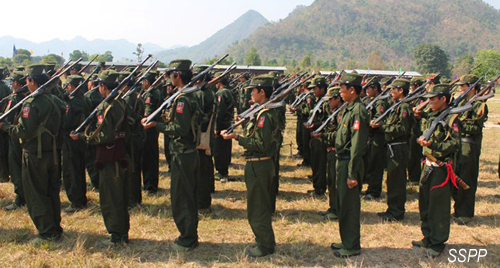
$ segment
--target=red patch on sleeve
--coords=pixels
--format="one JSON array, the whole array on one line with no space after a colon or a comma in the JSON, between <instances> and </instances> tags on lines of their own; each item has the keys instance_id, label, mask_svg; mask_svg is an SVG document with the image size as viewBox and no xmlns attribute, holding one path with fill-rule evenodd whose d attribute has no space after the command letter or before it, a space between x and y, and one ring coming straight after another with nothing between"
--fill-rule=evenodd
<instances>
[{"instance_id":1,"label":"red patch on sleeve","mask_svg":"<svg viewBox=\"0 0 500 268\"><path fill-rule=\"evenodd\" d=\"M97 124L99 125L103 123L104 117L103 115L98 115L97 118Z\"/></svg>"},{"instance_id":2,"label":"red patch on sleeve","mask_svg":"<svg viewBox=\"0 0 500 268\"><path fill-rule=\"evenodd\" d=\"M177 103L176 109L176 113L182 114L184 109L184 103L182 102L178 102L180 103Z\"/></svg>"},{"instance_id":3,"label":"red patch on sleeve","mask_svg":"<svg viewBox=\"0 0 500 268\"><path fill-rule=\"evenodd\" d=\"M311 99L309 97L307 100L308 105L309 104L311 104Z\"/></svg>"},{"instance_id":4,"label":"red patch on sleeve","mask_svg":"<svg viewBox=\"0 0 500 268\"><path fill-rule=\"evenodd\" d=\"M70 108L68 104L66 106L66 114L70 113L69 112L69 108Z\"/></svg>"},{"instance_id":5,"label":"red patch on sleeve","mask_svg":"<svg viewBox=\"0 0 500 268\"><path fill-rule=\"evenodd\" d=\"M263 116L261 116L258 121L258 122L257 126L261 128L264 127L265 117Z\"/></svg>"},{"instance_id":6,"label":"red patch on sleeve","mask_svg":"<svg viewBox=\"0 0 500 268\"><path fill-rule=\"evenodd\" d=\"M360 126L360 121L359 120L355 120L353 126L353 130L359 130Z\"/></svg>"},{"instance_id":7,"label":"red patch on sleeve","mask_svg":"<svg viewBox=\"0 0 500 268\"><path fill-rule=\"evenodd\" d=\"M218 96L218 102L221 102L221 98L222 100L221 96Z\"/></svg>"},{"instance_id":8,"label":"red patch on sleeve","mask_svg":"<svg viewBox=\"0 0 500 268\"><path fill-rule=\"evenodd\" d=\"M385 110L383 106L380 106L380 112L383 113L384 113Z\"/></svg>"},{"instance_id":9,"label":"red patch on sleeve","mask_svg":"<svg viewBox=\"0 0 500 268\"><path fill-rule=\"evenodd\" d=\"M10 108L12 104L12 100L9 100L8 104L5 110L6 111L8 111Z\"/></svg>"},{"instance_id":10,"label":"red patch on sleeve","mask_svg":"<svg viewBox=\"0 0 500 268\"><path fill-rule=\"evenodd\" d=\"M458 132L457 133L459 132L458 124L455 123L454 122L453 127L454 132Z\"/></svg>"},{"instance_id":11,"label":"red patch on sleeve","mask_svg":"<svg viewBox=\"0 0 500 268\"><path fill-rule=\"evenodd\" d=\"M405 118L407 117L407 110L403 110L403 112L402 117Z\"/></svg>"},{"instance_id":12,"label":"red patch on sleeve","mask_svg":"<svg viewBox=\"0 0 500 268\"><path fill-rule=\"evenodd\" d=\"M30 107L24 107L22 113L22 118L29 118Z\"/></svg>"},{"instance_id":13,"label":"red patch on sleeve","mask_svg":"<svg viewBox=\"0 0 500 268\"><path fill-rule=\"evenodd\" d=\"M146 101L145 102L146 104L150 104L151 102L151 97L147 97Z\"/></svg>"}]
</instances>

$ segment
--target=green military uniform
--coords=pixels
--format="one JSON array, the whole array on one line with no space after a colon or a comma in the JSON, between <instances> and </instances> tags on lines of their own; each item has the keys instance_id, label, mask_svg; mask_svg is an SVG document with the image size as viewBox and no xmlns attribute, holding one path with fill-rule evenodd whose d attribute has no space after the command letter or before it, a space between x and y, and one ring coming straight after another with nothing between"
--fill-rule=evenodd
<instances>
[{"instance_id":1,"label":"green military uniform","mask_svg":"<svg viewBox=\"0 0 500 268\"><path fill-rule=\"evenodd\" d=\"M85 173L85 153L86 145L84 141L80 140L74 140L70 138L69 134L81 124L90 113L91 105L89 101L83 96L83 92L79 88L79 92L72 96L66 96L66 110L63 118L64 122L63 127L63 144L62 151L63 181L65 190L71 205L69 209L79 209L85 207L87 203L86 190L87 189ZM72 75L67 78L66 82L76 87L85 79L78 75Z\"/></svg>"},{"instance_id":2,"label":"green military uniform","mask_svg":"<svg viewBox=\"0 0 500 268\"><path fill-rule=\"evenodd\" d=\"M439 253L443 251L445 247L445 242L449 239L450 223L450 202L451 197L450 188L455 186L448 185L449 181L448 176L454 170L449 166L438 167L427 159L423 167L419 193L419 201L420 219L422 222L421 228L424 238L420 243L426 248ZM424 147L424 152L428 152L442 162L451 164L455 154L459 152L460 146L460 122L453 116L448 116L443 124L439 124L436 130L430 138L431 145L428 147ZM425 97L431 97L440 94L449 94L450 90L448 84L440 84L429 87L429 92ZM441 111L431 112L428 117L422 119L422 131L427 130L436 117L440 115Z\"/></svg>"},{"instance_id":3,"label":"green military uniform","mask_svg":"<svg viewBox=\"0 0 500 268\"><path fill-rule=\"evenodd\" d=\"M215 130L217 134L215 141L214 150L214 162L216 170L220 174L221 178L227 178L229 174L228 173L229 165L231 161L232 144L232 140L225 140L219 135L221 131L231 127L234 112L235 102L232 95L231 91L225 87L223 87L217 90L216 96L217 106L215 126ZM214 75L217 76L221 74L221 73Z\"/></svg>"},{"instance_id":4,"label":"green military uniform","mask_svg":"<svg viewBox=\"0 0 500 268\"><path fill-rule=\"evenodd\" d=\"M158 191L159 175L159 146L158 141L159 133L153 129L145 130L145 143L143 153L142 169L143 179L143 189L151 193L155 193ZM162 102L160 91L156 88L150 88L142 94L141 97L145 104L145 108L144 117L147 117L157 109ZM157 71L151 71L147 77L151 84L155 81L158 73Z\"/></svg>"},{"instance_id":5,"label":"green military uniform","mask_svg":"<svg viewBox=\"0 0 500 268\"><path fill-rule=\"evenodd\" d=\"M240 114L248 109L250 106L249 102L251 101L251 90L246 88L248 85L250 81L246 81L244 82L239 84L238 87L238 107L237 111L239 115Z\"/></svg>"},{"instance_id":6,"label":"green military uniform","mask_svg":"<svg viewBox=\"0 0 500 268\"><path fill-rule=\"evenodd\" d=\"M303 158L303 165L307 166L311 165L311 148L310 144L311 140L310 130L302 124L301 126L302 130ZM297 108L297 109L300 114L300 118L301 116L305 123L310 113L314 108L316 100L313 94L311 92L305 99Z\"/></svg>"},{"instance_id":7,"label":"green military uniform","mask_svg":"<svg viewBox=\"0 0 500 268\"><path fill-rule=\"evenodd\" d=\"M295 111L295 113L297 119L296 130L296 134L295 138L297 146L298 154L301 156L303 156L304 152L303 145L303 124L305 123L305 119L304 118L301 114L299 110ZM308 94L306 93L301 93L295 98L299 98L304 95L301 94Z\"/></svg>"},{"instance_id":8,"label":"green military uniform","mask_svg":"<svg viewBox=\"0 0 500 268\"><path fill-rule=\"evenodd\" d=\"M238 137L238 142L245 150L246 161L245 170L245 182L247 189L247 210L248 220L256 239L257 246L261 253L265 255L274 253L276 243L272 226L271 192L270 185L275 174L274 170L275 166L272 158L276 155L279 126L278 117L275 109L263 111L252 121L247 125L245 137ZM266 75L255 76L250 83L249 87L253 88L259 86L272 86L272 78Z\"/></svg>"},{"instance_id":9,"label":"green military uniform","mask_svg":"<svg viewBox=\"0 0 500 268\"><path fill-rule=\"evenodd\" d=\"M60 182L59 178L57 146L56 138L59 133L64 106L57 102L53 96L45 92L29 99L22 104L20 123L12 125L6 122L1 128L12 136L21 139L23 151L22 156L22 182L29 214L38 231L39 239L58 239L61 235L63 230L60 224L61 220L61 205L59 195ZM43 65L31 65L27 67L28 77L39 83L49 80L43 72Z\"/></svg>"},{"instance_id":10,"label":"green military uniform","mask_svg":"<svg viewBox=\"0 0 500 268\"><path fill-rule=\"evenodd\" d=\"M157 123L156 130L169 135L171 139L169 148L172 154L171 179L171 199L172 215L180 234L175 243L180 246L190 248L198 246L198 236L197 232L198 222L198 212L196 196L197 180L199 169L199 159L196 147L196 134L200 127L199 122L201 118L198 118L200 109L198 100L195 93L181 94L174 103L167 123ZM180 71L188 71L192 62L188 60L176 60L171 62L169 68Z\"/></svg>"},{"instance_id":11,"label":"green military uniform","mask_svg":"<svg viewBox=\"0 0 500 268\"><path fill-rule=\"evenodd\" d=\"M379 129L370 127L369 130L367 151L364 158L365 160L365 178L368 183L368 187L366 191L366 199L375 198L380 197L382 190L382 185L384 172L384 168L386 165L386 150L384 133ZM382 115L388 107L387 101L383 99L379 99L374 103L373 108L367 111L369 116L369 121L372 121ZM373 78L368 86L377 87L378 79ZM368 97L367 100L371 103L372 99Z\"/></svg>"},{"instance_id":12,"label":"green military uniform","mask_svg":"<svg viewBox=\"0 0 500 268\"><path fill-rule=\"evenodd\" d=\"M359 195L364 171L363 160L362 158L366 149L368 138L368 116L364 105L358 96L353 102L348 104L342 113L341 119L335 140L335 146L337 153L336 177L337 181L338 204L339 208L338 215L339 226L342 248L335 254L341 256L346 256L355 254L359 254L360 246L360 199ZM342 75L340 84L357 85L361 86L362 77L357 74L351 74L347 73ZM347 179L358 180L358 186L349 189L347 183Z\"/></svg>"},{"instance_id":13,"label":"green military uniform","mask_svg":"<svg viewBox=\"0 0 500 268\"><path fill-rule=\"evenodd\" d=\"M126 149L126 140L128 137L128 125L126 112L127 108L126 103L119 98L110 103L106 102L102 102L97 108L96 121L95 125L90 125L85 129L85 134L81 133L78 135L82 138L84 137L87 143L96 145L96 160L95 164L96 168L99 172L99 190L100 206L106 229L111 236L109 240L113 243L127 243L130 226L128 208L128 181L126 177L126 171L128 164ZM107 70L98 75L101 82L107 85L108 89L114 85L118 77L118 73L111 70Z\"/></svg>"},{"instance_id":14,"label":"green military uniform","mask_svg":"<svg viewBox=\"0 0 500 268\"><path fill-rule=\"evenodd\" d=\"M385 140L387 144L387 203L388 207L385 213L381 213L378 215L390 220L402 220L405 214L406 192L406 184L407 178L406 174L408 161L409 151L408 141L412 124L412 111L408 103L402 103L392 112L388 116L379 129L385 134ZM394 81L390 87L398 89L402 89L407 93L409 89L409 80L400 78Z\"/></svg>"},{"instance_id":15,"label":"green military uniform","mask_svg":"<svg viewBox=\"0 0 500 268\"><path fill-rule=\"evenodd\" d=\"M96 146L91 144L87 144L87 147L85 153L85 163L88 175L90 179L91 183L94 188L98 189L99 183L99 174L98 169L97 171L95 167L96 151ZM93 110L102 102L103 98L97 89L89 93L88 91L84 96L89 100L92 105L90 110ZM95 78L91 78L95 81L97 81L97 75ZM88 88L90 92L91 88Z\"/></svg>"},{"instance_id":16,"label":"green military uniform","mask_svg":"<svg viewBox=\"0 0 500 268\"><path fill-rule=\"evenodd\" d=\"M0 182L9 182L9 167L8 163L9 137L7 133L3 132L0 135ZM3 100L8 97L11 93L9 86L7 86L3 80L4 78L4 68L0 68L0 100ZM2 101L0 104L0 111L4 111L7 105L7 101Z\"/></svg>"},{"instance_id":17,"label":"green military uniform","mask_svg":"<svg viewBox=\"0 0 500 268\"><path fill-rule=\"evenodd\" d=\"M422 135L421 128L421 121L414 118L414 123L412 127L410 132L409 147L410 151L408 165L408 178L410 182L414 183L418 183L420 179L422 162L423 156L422 151L422 147L417 143L417 139ZM413 77L410 82L410 85L417 87L421 86L424 82L424 77ZM424 102L423 98L419 98L410 102L410 107L412 110L419 105Z\"/></svg>"},{"instance_id":18,"label":"green military uniform","mask_svg":"<svg viewBox=\"0 0 500 268\"><path fill-rule=\"evenodd\" d=\"M16 195L13 208L23 206L26 204L22 182L22 147L19 138L14 136L9 136L8 157L8 161L10 177L14 187L14 191ZM13 90L13 94L10 95L7 105L4 111L8 111L24 98L28 93L28 89L24 87ZM14 111L10 113L5 120L7 122L11 124L18 124L21 114L20 115L21 106ZM10 76L11 81L18 81L21 85L25 85L25 73L14 71Z\"/></svg>"},{"instance_id":19,"label":"green military uniform","mask_svg":"<svg viewBox=\"0 0 500 268\"><path fill-rule=\"evenodd\" d=\"M169 136L164 134L163 136L164 140L164 153L166 161L168 165L168 172L170 172L171 162L171 154L168 148L169 148L170 139ZM170 80L167 80L165 87L167 87L166 88L170 86L172 89L169 93L168 89L167 88L163 94L163 100L165 100L174 94L173 90L173 87ZM212 167L213 165L213 159L212 161ZM213 166L212 169L213 171Z\"/></svg>"},{"instance_id":20,"label":"green military uniform","mask_svg":"<svg viewBox=\"0 0 500 268\"><path fill-rule=\"evenodd\" d=\"M488 118L488 108L485 102L477 101L472 103L473 109L462 114L459 119L462 123L461 140L462 145L460 150L458 168L456 169L457 175L465 181L471 187L467 191L460 188L453 192L453 197L455 201L454 208L454 216L466 223L474 216L475 204L475 196L477 189L479 170L479 161L481 150L484 124ZM466 84L470 85L476 82L478 77L474 75L464 75L457 84L459 85ZM460 104L463 105L468 102L470 98L464 98Z\"/></svg>"}]
</instances>

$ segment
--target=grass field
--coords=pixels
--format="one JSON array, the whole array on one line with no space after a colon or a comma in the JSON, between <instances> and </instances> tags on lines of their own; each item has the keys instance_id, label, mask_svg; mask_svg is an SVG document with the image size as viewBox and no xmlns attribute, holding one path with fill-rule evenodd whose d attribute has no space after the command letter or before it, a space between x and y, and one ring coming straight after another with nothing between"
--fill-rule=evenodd
<instances>
[{"instance_id":1,"label":"grass field","mask_svg":"<svg viewBox=\"0 0 500 268\"><path fill-rule=\"evenodd\" d=\"M143 207L134 209L131 213L130 245L124 248L102 248L98 242L108 237L98 205L98 193L88 192L90 200L88 209L71 215L62 213L62 224L65 231L62 241L37 248L27 244L37 234L25 208L14 212L0 211L0 267L203 267L207 266L224 267L397 267L500 267L500 196L500 182L496 172L499 155L500 128L495 124L500 118L500 98L489 100L490 114L483 144L475 220L468 226L462 226L452 223L446 254L433 261L427 260L420 249L412 248L410 242L421 238L418 210L418 187L408 188L407 214L404 222L392 223L382 222L375 214L386 209L385 200L375 201L362 201L361 226L362 253L359 257L346 260L336 259L329 248L330 242L339 241L338 223L325 221L317 213L328 208L327 199L313 199L304 193L313 187L306 177L311 170L295 167L299 160L290 158L290 145L282 148L280 192L277 203L277 211L273 223L278 248L274 255L258 259L249 259L244 254L244 249L254 244L254 238L246 218L246 195L244 182L216 183L216 192L213 196L212 213L200 218L199 228L200 246L194 251L182 255L166 253L166 248L179 235L170 212L169 178L163 155L161 155L161 190L157 196L143 196ZM488 250L488 255L478 263L474 260L464 264L449 264L447 251L451 248L482 248ZM233 164L229 174L242 179L244 163L240 157L241 147L234 144ZM4 206L12 202L14 197L11 183L2 183L0 187L0 205ZM294 141L295 117L288 116L284 145ZM69 205L65 192L61 191L63 208Z\"/></svg>"}]
</instances>

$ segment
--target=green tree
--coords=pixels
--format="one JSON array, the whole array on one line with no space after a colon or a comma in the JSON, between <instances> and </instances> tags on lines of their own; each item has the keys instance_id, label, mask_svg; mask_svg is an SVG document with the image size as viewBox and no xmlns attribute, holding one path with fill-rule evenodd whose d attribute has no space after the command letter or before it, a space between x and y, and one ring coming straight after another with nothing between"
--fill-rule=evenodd
<instances>
[{"instance_id":1,"label":"green tree","mask_svg":"<svg viewBox=\"0 0 500 268\"><path fill-rule=\"evenodd\" d=\"M500 52L495 50L481 50L476 53L474 62L474 66L481 65L472 72L481 77L486 76L487 79L491 79L496 76L500 75Z\"/></svg>"},{"instance_id":2,"label":"green tree","mask_svg":"<svg viewBox=\"0 0 500 268\"><path fill-rule=\"evenodd\" d=\"M419 72L424 74L427 73L441 73L441 75L449 77L450 76L449 63L449 58L446 52L438 46L433 44L424 43L416 47L414 51L414 56L417 66Z\"/></svg>"},{"instance_id":3,"label":"green tree","mask_svg":"<svg viewBox=\"0 0 500 268\"><path fill-rule=\"evenodd\" d=\"M233 57L227 57L218 64L223 65L230 65L235 61L231 58ZM221 58L219 57L221 56L215 56L214 58L210 59L205 62L206 64L210 64L210 65L214 63Z\"/></svg>"},{"instance_id":4,"label":"green tree","mask_svg":"<svg viewBox=\"0 0 500 268\"><path fill-rule=\"evenodd\" d=\"M95 61L98 62L112 62L113 60L112 52L110 51L106 51L105 53L98 56ZM94 54L90 56L90 58L94 58L94 57L99 54Z\"/></svg>"},{"instance_id":5,"label":"green tree","mask_svg":"<svg viewBox=\"0 0 500 268\"><path fill-rule=\"evenodd\" d=\"M258 66L262 65L262 62L260 57L255 47L252 47L249 52L248 51L245 55L245 64L253 66Z\"/></svg>"},{"instance_id":6,"label":"green tree","mask_svg":"<svg viewBox=\"0 0 500 268\"><path fill-rule=\"evenodd\" d=\"M136 55L137 56L137 60L138 62L142 62L142 58L144 51L143 45L140 43L139 43L136 48L136 51L132 53L134 54L132 55Z\"/></svg>"},{"instance_id":7,"label":"green tree","mask_svg":"<svg viewBox=\"0 0 500 268\"><path fill-rule=\"evenodd\" d=\"M50 64L48 63L55 64L57 65L55 66L62 66L64 63L64 58L55 54L49 54L44 56L43 56L40 63L45 64Z\"/></svg>"},{"instance_id":8,"label":"green tree","mask_svg":"<svg viewBox=\"0 0 500 268\"><path fill-rule=\"evenodd\" d=\"M13 56L13 61L15 64L19 64L26 65L31 63L31 52L25 49L18 49L17 52L17 54Z\"/></svg>"},{"instance_id":9,"label":"green tree","mask_svg":"<svg viewBox=\"0 0 500 268\"><path fill-rule=\"evenodd\" d=\"M312 52L310 51L308 51L301 62L301 66L303 69L307 69L311 67L312 65L312 60L313 62L312 56Z\"/></svg>"},{"instance_id":10,"label":"green tree","mask_svg":"<svg viewBox=\"0 0 500 268\"><path fill-rule=\"evenodd\" d=\"M13 66L13 62L11 58L8 58L0 57L0 66L4 66L11 67Z\"/></svg>"},{"instance_id":11,"label":"green tree","mask_svg":"<svg viewBox=\"0 0 500 268\"><path fill-rule=\"evenodd\" d=\"M381 55L380 52L374 51L368 56L367 61L367 67L372 70L384 70L386 69L386 65L384 61L381 59Z\"/></svg>"},{"instance_id":12,"label":"green tree","mask_svg":"<svg viewBox=\"0 0 500 268\"><path fill-rule=\"evenodd\" d=\"M80 59L78 58L82 58L83 61L88 61L89 59L89 55L85 51L75 50L69 54L69 60L74 61Z\"/></svg>"},{"instance_id":13,"label":"green tree","mask_svg":"<svg viewBox=\"0 0 500 268\"><path fill-rule=\"evenodd\" d=\"M458 59L456 61L453 70L453 74L456 75L461 76L469 73L473 67L474 60L473 56L467 53L463 53L465 54L460 55Z\"/></svg>"}]
</instances>

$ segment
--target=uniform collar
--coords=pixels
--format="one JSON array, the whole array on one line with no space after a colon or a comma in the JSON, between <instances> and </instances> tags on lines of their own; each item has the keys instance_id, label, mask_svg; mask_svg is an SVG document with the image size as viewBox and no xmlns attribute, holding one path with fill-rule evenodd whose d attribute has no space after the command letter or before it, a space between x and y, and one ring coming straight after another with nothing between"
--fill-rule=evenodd
<instances>
[{"instance_id":1,"label":"uniform collar","mask_svg":"<svg viewBox=\"0 0 500 268\"><path fill-rule=\"evenodd\" d=\"M359 96L353 101L353 102L347 105L346 110L352 110L356 104L361 103L361 100Z\"/></svg>"}]
</instances>

